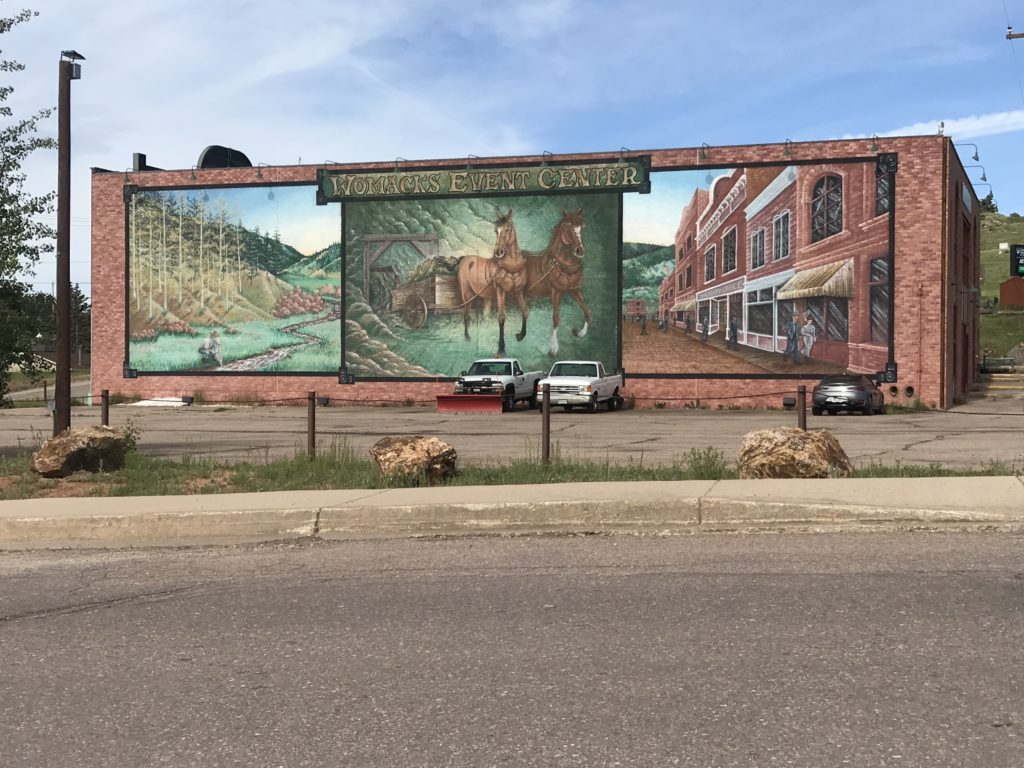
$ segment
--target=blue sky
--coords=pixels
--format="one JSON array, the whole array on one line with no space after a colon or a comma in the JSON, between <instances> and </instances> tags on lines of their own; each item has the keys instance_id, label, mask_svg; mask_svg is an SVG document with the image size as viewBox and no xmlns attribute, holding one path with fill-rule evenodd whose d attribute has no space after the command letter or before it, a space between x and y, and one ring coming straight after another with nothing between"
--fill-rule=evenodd
<instances>
[{"instance_id":1,"label":"blue sky","mask_svg":"<svg viewBox=\"0 0 1024 768\"><path fill-rule=\"evenodd\" d=\"M1007 21L1024 32L1024 0L864 0L858 3L655 0L528 0L499 4L462 0L304 0L289 3L249 0L103 0L0 0L0 14L34 5L42 15L0 37L2 55L26 63L27 71L3 77L17 88L10 104L19 116L55 102L59 50L72 47L86 56L82 80L73 84L73 204L72 279L89 288L89 167L124 170L137 150L160 168L190 168L205 145L218 143L242 149L255 162L277 164L383 160L630 149L824 139L851 136L934 133L940 120L955 141L975 143L1001 211L1024 211L1024 175L1021 162L1024 125L1024 41L1005 40ZM29 185L39 192L55 187L55 152L31 160ZM38 287L49 291L53 258L36 269Z\"/></svg>"}]
</instances>

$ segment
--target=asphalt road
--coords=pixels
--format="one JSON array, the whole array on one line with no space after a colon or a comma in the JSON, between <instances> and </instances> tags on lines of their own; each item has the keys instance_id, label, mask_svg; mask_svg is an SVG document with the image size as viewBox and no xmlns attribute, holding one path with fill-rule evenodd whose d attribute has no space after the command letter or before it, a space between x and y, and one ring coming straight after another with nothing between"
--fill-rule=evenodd
<instances>
[{"instance_id":1,"label":"asphalt road","mask_svg":"<svg viewBox=\"0 0 1024 768\"><path fill-rule=\"evenodd\" d=\"M937 463L950 467L980 466L996 460L1024 467L1024 400L981 401L952 411L891 412L883 416L848 415L808 417L808 427L830 429L855 463ZM628 411L566 414L557 409L552 415L552 449L564 458L665 465L684 457L693 449L715 448L734 461L743 434L755 429L797 424L792 411L724 411L692 409L640 409ZM165 457L214 457L223 461L260 460L306 452L306 407L191 406L187 407L113 406L110 418L113 426L131 422L140 429L139 451ZM437 436L455 446L463 463L500 463L514 457L540 458L541 418L538 412L521 408L509 414L439 414L433 407L328 407L317 409L318 450L322 453L334 445L346 445L365 457L371 445L384 436L418 434ZM0 410L0 454L35 449L52 431L52 417L43 409ZM100 423L99 407L73 409L72 426Z\"/></svg>"},{"instance_id":2,"label":"asphalt road","mask_svg":"<svg viewBox=\"0 0 1024 768\"><path fill-rule=\"evenodd\" d=\"M990 533L639 537L502 538L397 541L173 551L0 555L0 752L4 766L674 766L892 766L1008 768L1020 766L1024 748L1024 572L1020 536Z\"/></svg>"}]
</instances>

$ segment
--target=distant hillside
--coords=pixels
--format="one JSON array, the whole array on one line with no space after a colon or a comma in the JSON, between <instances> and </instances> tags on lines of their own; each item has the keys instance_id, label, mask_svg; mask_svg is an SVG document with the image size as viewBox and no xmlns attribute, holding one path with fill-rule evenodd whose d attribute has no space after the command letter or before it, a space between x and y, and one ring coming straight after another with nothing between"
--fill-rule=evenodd
<instances>
[{"instance_id":1,"label":"distant hillside","mask_svg":"<svg viewBox=\"0 0 1024 768\"><path fill-rule=\"evenodd\" d=\"M623 260L622 264L623 302L633 299L644 299L650 309L657 307L661 283L664 278L673 268L675 255L674 246L664 246L651 244L627 242L622 245Z\"/></svg>"},{"instance_id":2,"label":"distant hillside","mask_svg":"<svg viewBox=\"0 0 1024 768\"><path fill-rule=\"evenodd\" d=\"M988 298L997 297L999 293L999 285L1009 277L1009 253L999 251L999 243L1024 243L1024 217L1019 214L983 213L981 217L982 224L981 235L982 296Z\"/></svg>"}]
</instances>

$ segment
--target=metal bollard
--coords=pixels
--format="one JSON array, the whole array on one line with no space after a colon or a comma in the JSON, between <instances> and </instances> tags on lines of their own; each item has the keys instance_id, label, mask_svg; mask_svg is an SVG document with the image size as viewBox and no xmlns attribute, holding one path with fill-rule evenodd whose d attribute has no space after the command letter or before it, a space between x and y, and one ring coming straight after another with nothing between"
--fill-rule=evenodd
<instances>
[{"instance_id":1,"label":"metal bollard","mask_svg":"<svg viewBox=\"0 0 1024 768\"><path fill-rule=\"evenodd\" d=\"M807 427L806 408L806 397L807 391L805 385L799 385L797 390L798 394L797 412L798 422L798 428L806 431Z\"/></svg>"},{"instance_id":2,"label":"metal bollard","mask_svg":"<svg viewBox=\"0 0 1024 768\"><path fill-rule=\"evenodd\" d=\"M109 406L110 402L108 389L103 389L101 392L101 424L104 426L109 426Z\"/></svg>"},{"instance_id":3,"label":"metal bollard","mask_svg":"<svg viewBox=\"0 0 1024 768\"><path fill-rule=\"evenodd\" d=\"M551 410L550 403L550 384L544 383L542 390L542 397L541 401L542 413L542 463L546 465L550 463L550 414Z\"/></svg>"},{"instance_id":4,"label":"metal bollard","mask_svg":"<svg viewBox=\"0 0 1024 768\"><path fill-rule=\"evenodd\" d=\"M316 454L316 391L309 391L307 397L307 454L310 459L314 459Z\"/></svg>"}]
</instances>

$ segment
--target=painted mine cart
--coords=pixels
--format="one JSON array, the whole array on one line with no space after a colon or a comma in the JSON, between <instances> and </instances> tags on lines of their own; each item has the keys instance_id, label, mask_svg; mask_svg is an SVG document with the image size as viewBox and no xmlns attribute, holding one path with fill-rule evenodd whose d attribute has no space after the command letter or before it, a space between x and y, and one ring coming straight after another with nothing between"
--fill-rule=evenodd
<instances>
[{"instance_id":1,"label":"painted mine cart","mask_svg":"<svg viewBox=\"0 0 1024 768\"><path fill-rule=\"evenodd\" d=\"M430 315L453 313L461 310L458 282L456 275L434 275L401 285L393 289L391 296L392 310L399 313L408 327L412 329L418 329L426 324Z\"/></svg>"}]
</instances>

